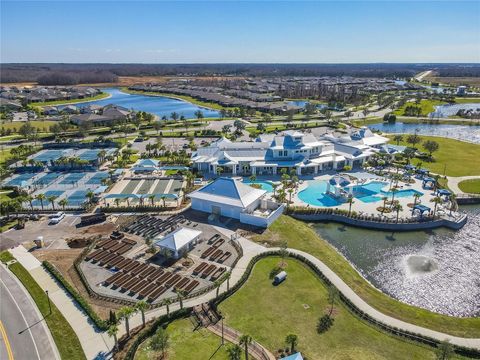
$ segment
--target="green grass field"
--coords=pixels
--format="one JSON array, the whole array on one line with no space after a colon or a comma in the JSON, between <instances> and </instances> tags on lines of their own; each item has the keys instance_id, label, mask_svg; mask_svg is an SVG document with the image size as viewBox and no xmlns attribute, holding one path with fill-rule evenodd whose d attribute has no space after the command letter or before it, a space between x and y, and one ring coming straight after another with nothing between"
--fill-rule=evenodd
<instances>
[{"instance_id":1,"label":"green grass field","mask_svg":"<svg viewBox=\"0 0 480 360\"><path fill-rule=\"evenodd\" d=\"M86 359L82 348L77 336L72 328L55 305L51 304L52 311L50 314L48 300L45 293L35 281L25 268L18 262L9 266L9 268L22 283L33 298L42 315L43 315L63 360L82 360ZM0 261L6 262L15 258L9 253L5 251L0 254Z\"/></svg>"},{"instance_id":2,"label":"green grass field","mask_svg":"<svg viewBox=\"0 0 480 360\"><path fill-rule=\"evenodd\" d=\"M472 179L470 180L465 180L459 183L458 185L461 190L466 193L479 194L480 194L480 179Z\"/></svg>"},{"instance_id":3,"label":"green grass field","mask_svg":"<svg viewBox=\"0 0 480 360\"><path fill-rule=\"evenodd\" d=\"M339 276L364 300L372 306L383 313L401 320L425 327L457 336L470 337L480 337L480 318L457 318L435 313L397 301L371 286L350 264L336 249L323 239L306 223L283 215L262 234L253 236L253 240L262 244L266 243L270 246L278 246L284 242L288 241L288 247L298 249L309 253L322 261Z\"/></svg>"},{"instance_id":4,"label":"green grass field","mask_svg":"<svg viewBox=\"0 0 480 360\"><path fill-rule=\"evenodd\" d=\"M455 100L455 102L460 104L461 103L480 103L480 97L471 98L467 97L456 97Z\"/></svg>"},{"instance_id":5,"label":"green grass field","mask_svg":"<svg viewBox=\"0 0 480 360\"><path fill-rule=\"evenodd\" d=\"M434 111L434 106L444 104L446 103L437 100L423 99L420 102L420 104L416 104L415 102L407 102L402 106L398 109L393 112L396 115L404 115L405 109L408 106L416 106L421 108L421 116L426 116L430 113Z\"/></svg>"},{"instance_id":6,"label":"green grass field","mask_svg":"<svg viewBox=\"0 0 480 360\"><path fill-rule=\"evenodd\" d=\"M445 175L452 176L463 176L480 175L480 166L471 166L476 163L477 163L480 156L480 145L447 138L426 136L420 135L421 143L416 145L419 150L424 151L422 143L427 140L431 140L436 141L439 145L439 150L433 154L434 160L433 162L428 162L423 159L414 158L412 162L415 166L418 162L422 162L422 167L426 168L435 173L443 175L445 169ZM404 136L404 141L400 142L400 145L409 145L406 141L407 135ZM394 136L388 136L391 138Z\"/></svg>"},{"instance_id":7,"label":"green grass field","mask_svg":"<svg viewBox=\"0 0 480 360\"><path fill-rule=\"evenodd\" d=\"M49 132L49 127L58 122L47 120L33 120L29 122L33 127L38 129L41 132ZM15 132L18 132L20 128L26 122L3 122L0 124L0 128L9 129L10 129Z\"/></svg>"},{"instance_id":8,"label":"green grass field","mask_svg":"<svg viewBox=\"0 0 480 360\"><path fill-rule=\"evenodd\" d=\"M38 107L47 106L52 106L68 104L83 103L83 102L92 101L103 99L104 99L110 96L110 94L103 92L93 97L89 97L81 99L66 100L50 101L34 103L29 104L32 106Z\"/></svg>"},{"instance_id":9,"label":"green grass field","mask_svg":"<svg viewBox=\"0 0 480 360\"><path fill-rule=\"evenodd\" d=\"M193 325L189 318L175 321L168 325L167 332L169 335L170 344L168 352L168 359L173 360L195 360L199 359L222 360L227 360L227 354L224 347L219 349L221 339L204 328L193 331ZM161 354L156 352L149 347L149 340L147 339L138 349L135 356L135 360L153 360L160 359Z\"/></svg>"},{"instance_id":10,"label":"green grass field","mask_svg":"<svg viewBox=\"0 0 480 360\"><path fill-rule=\"evenodd\" d=\"M279 349L287 347L285 337L291 333L298 335L297 350L309 359L369 359L405 359L408 353L408 359L435 359L435 353L431 348L397 338L389 335L356 318L337 300L333 310L334 323L330 329L322 334L317 334L316 327L319 318L329 311L328 290L324 283L299 261L292 259L286 259L288 279L277 287L272 285L268 274L281 260L277 257L270 257L259 261L255 266L251 276L245 285L235 294L220 304L219 308L226 318L227 324L245 334L249 334L257 341L275 353Z\"/></svg>"}]
</instances>

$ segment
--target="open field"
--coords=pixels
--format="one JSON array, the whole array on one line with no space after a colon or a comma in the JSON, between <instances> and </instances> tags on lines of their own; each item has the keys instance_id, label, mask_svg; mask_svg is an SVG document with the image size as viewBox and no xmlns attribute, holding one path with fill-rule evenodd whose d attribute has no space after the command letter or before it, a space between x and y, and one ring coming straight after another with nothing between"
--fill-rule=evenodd
<instances>
[{"instance_id":1,"label":"open field","mask_svg":"<svg viewBox=\"0 0 480 360\"><path fill-rule=\"evenodd\" d=\"M422 167L426 168L435 173L443 175L445 170L445 175L452 176L463 176L480 175L480 167L472 165L478 162L480 155L480 145L447 138L420 135L421 143L416 145L419 150L424 151L422 143L427 140L436 141L439 145L439 150L433 153L434 161L429 163L423 159L414 158L412 162L415 165L422 161ZM406 141L407 136L404 136L404 140L400 142L400 145L410 146ZM391 138L394 136L390 135L387 137Z\"/></svg>"},{"instance_id":2,"label":"open field","mask_svg":"<svg viewBox=\"0 0 480 360\"><path fill-rule=\"evenodd\" d=\"M41 313L44 317L59 351L60 355L62 359L81 360L86 359L77 336L72 328L55 305L51 302L51 312L50 314L48 299L44 292L28 272L21 264L17 262L8 267L22 283L25 287L32 297ZM5 251L0 254L0 261L6 262L14 259L12 255Z\"/></svg>"},{"instance_id":3,"label":"open field","mask_svg":"<svg viewBox=\"0 0 480 360\"><path fill-rule=\"evenodd\" d=\"M56 123L58 123L56 121L48 120L33 120L28 122L35 128L42 132L49 132L49 128ZM0 128L9 129L10 129L15 132L18 132L21 126L25 124L27 122L8 122L2 121L0 124Z\"/></svg>"},{"instance_id":4,"label":"open field","mask_svg":"<svg viewBox=\"0 0 480 360\"><path fill-rule=\"evenodd\" d=\"M402 340L389 335L359 320L353 315L337 300L333 310L334 323L330 329L321 335L316 330L318 319L329 311L328 292L326 285L298 260L286 259L288 277L286 281L278 286L272 286L269 272L282 260L278 257L270 257L259 261L255 266L251 276L245 285L236 293L219 305L221 312L225 315L227 324L252 337L273 352L286 346L285 337L292 333L298 336L297 349L309 359L405 359L405 353L411 359L435 359L435 354L431 348Z\"/></svg>"},{"instance_id":5,"label":"open field","mask_svg":"<svg viewBox=\"0 0 480 360\"><path fill-rule=\"evenodd\" d=\"M461 190L466 193L480 194L480 179L470 179L472 180L467 180L461 181L458 185Z\"/></svg>"},{"instance_id":6,"label":"open field","mask_svg":"<svg viewBox=\"0 0 480 360\"><path fill-rule=\"evenodd\" d=\"M342 255L325 240L319 237L315 231L306 223L294 219L288 216L283 215L260 235L251 236L253 241L270 246L278 246L284 242L288 241L288 247L298 249L309 253L321 260L346 282L358 295L372 306L385 314L407 322L457 336L470 337L480 337L480 318L457 318L435 313L399 302L371 286L350 264Z\"/></svg>"},{"instance_id":7,"label":"open field","mask_svg":"<svg viewBox=\"0 0 480 360\"><path fill-rule=\"evenodd\" d=\"M194 360L198 359L227 360L227 354L224 348L219 348L221 339L206 329L203 328L193 331L194 326L188 318L175 321L168 325L167 332L169 336L170 344L168 352L168 359ZM149 347L149 338L138 349L135 356L135 360L155 360L161 358L161 353L156 352Z\"/></svg>"},{"instance_id":8,"label":"open field","mask_svg":"<svg viewBox=\"0 0 480 360\"><path fill-rule=\"evenodd\" d=\"M421 116L427 116L427 115L435 110L434 106L445 104L445 102L437 101L439 100L422 99L419 104L414 103L416 102L407 102L402 106L393 112L396 115L405 115L405 110L407 106L411 106L420 107L421 109Z\"/></svg>"},{"instance_id":9,"label":"open field","mask_svg":"<svg viewBox=\"0 0 480 360\"><path fill-rule=\"evenodd\" d=\"M424 80L431 82L437 82L442 84L446 84L455 86L464 85L468 85L478 87L480 87L480 77L446 77L436 76L428 75L430 76L426 76Z\"/></svg>"}]
</instances>

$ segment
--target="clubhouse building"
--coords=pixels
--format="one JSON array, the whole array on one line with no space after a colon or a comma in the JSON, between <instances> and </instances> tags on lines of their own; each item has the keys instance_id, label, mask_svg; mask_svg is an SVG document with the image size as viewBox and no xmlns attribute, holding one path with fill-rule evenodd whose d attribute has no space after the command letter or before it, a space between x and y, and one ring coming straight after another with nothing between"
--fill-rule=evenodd
<instances>
[{"instance_id":1,"label":"clubhouse building","mask_svg":"<svg viewBox=\"0 0 480 360\"><path fill-rule=\"evenodd\" d=\"M352 134L339 137L327 134L317 137L310 133L304 133L296 131L286 131L281 134L262 134L255 141L245 142L233 142L224 138L218 140L207 147L200 148L192 154L193 166L199 171L205 174L217 174L220 167L222 174L243 175L272 175L279 174L282 169L287 169L289 173L293 168L297 175L314 175L331 170L341 170L346 166L359 167L373 155L381 150L388 141L388 139L372 132L367 128L362 128Z\"/></svg>"}]
</instances>

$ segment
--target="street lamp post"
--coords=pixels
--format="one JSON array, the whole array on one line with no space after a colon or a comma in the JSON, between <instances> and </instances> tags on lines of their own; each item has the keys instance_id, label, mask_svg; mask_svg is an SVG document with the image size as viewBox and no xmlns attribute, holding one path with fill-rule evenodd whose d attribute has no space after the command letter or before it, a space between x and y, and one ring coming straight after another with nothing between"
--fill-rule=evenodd
<instances>
[{"instance_id":1,"label":"street lamp post","mask_svg":"<svg viewBox=\"0 0 480 360\"><path fill-rule=\"evenodd\" d=\"M51 304L49 296L49 294L48 290L45 290L45 292L47 296L49 308L49 313L50 315L52 311L51 308Z\"/></svg>"}]
</instances>

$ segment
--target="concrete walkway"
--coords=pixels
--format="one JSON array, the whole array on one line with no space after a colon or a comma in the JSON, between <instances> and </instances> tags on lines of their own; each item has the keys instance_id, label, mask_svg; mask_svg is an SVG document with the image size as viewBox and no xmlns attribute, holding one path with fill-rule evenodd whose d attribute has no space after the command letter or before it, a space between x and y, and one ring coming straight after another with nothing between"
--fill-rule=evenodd
<instances>
[{"instance_id":1,"label":"concrete walkway","mask_svg":"<svg viewBox=\"0 0 480 360\"><path fill-rule=\"evenodd\" d=\"M57 283L46 270L42 267L40 262L21 245L9 250L19 263L23 265L42 289L48 290L51 301L55 304L76 333L87 359L93 359L99 355L103 354L105 355L109 353L113 347L113 339L106 334L95 328L94 324L90 320L86 313L79 307L71 296L61 287Z\"/></svg>"},{"instance_id":2,"label":"concrete walkway","mask_svg":"<svg viewBox=\"0 0 480 360\"><path fill-rule=\"evenodd\" d=\"M21 246L11 250L13 254L24 266L32 268L32 275L43 289L48 289L56 305L68 320L78 335L88 359L92 359L101 352L108 352L113 346L113 340L104 333L99 333L93 326L81 309L75 306L73 301L52 279L40 265L38 261ZM301 255L312 262L347 298L361 310L376 320L404 330L420 334L442 341L449 340L452 344L465 347L480 349L480 338L473 339L456 337L405 322L386 315L375 309L358 296L347 284L320 260L309 254L295 249L288 249L289 252ZM239 236L238 240L243 249L243 256L232 271L229 283L231 287L239 281L253 257L262 253L278 249L265 247ZM193 307L209 301L217 297L215 289L198 297L184 300L184 307ZM146 322L166 314L166 306L147 311L145 315ZM142 324L140 314L136 314L130 320L130 329ZM214 227L228 238L234 233L230 230L220 227ZM119 326L118 338L125 334L125 328L123 321ZM180 308L180 304L177 302L169 306L171 312ZM220 293L227 291L227 281L220 285Z\"/></svg>"},{"instance_id":3,"label":"concrete walkway","mask_svg":"<svg viewBox=\"0 0 480 360\"><path fill-rule=\"evenodd\" d=\"M465 180L480 179L480 176L476 175L478 176L473 176L453 177L447 177L448 181L448 187L456 194L467 194L469 193L465 193L459 188L458 184L461 182Z\"/></svg>"}]
</instances>

